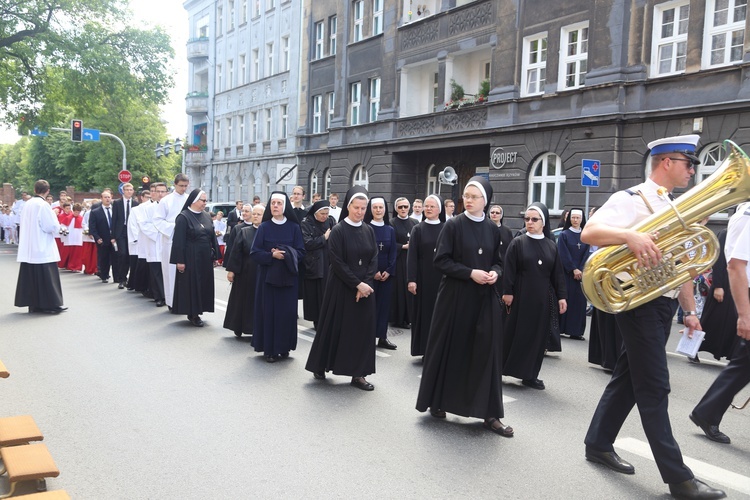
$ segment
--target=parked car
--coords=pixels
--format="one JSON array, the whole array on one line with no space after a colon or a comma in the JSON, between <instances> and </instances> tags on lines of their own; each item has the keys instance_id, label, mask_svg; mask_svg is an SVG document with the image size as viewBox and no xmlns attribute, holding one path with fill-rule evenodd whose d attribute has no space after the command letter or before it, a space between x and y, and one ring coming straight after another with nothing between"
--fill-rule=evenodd
<instances>
[{"instance_id":1,"label":"parked car","mask_svg":"<svg viewBox=\"0 0 750 500\"><path fill-rule=\"evenodd\" d=\"M231 203L209 202L206 206L205 210L210 213L216 213L220 211L224 214L225 218L229 212L235 208L235 205Z\"/></svg>"}]
</instances>

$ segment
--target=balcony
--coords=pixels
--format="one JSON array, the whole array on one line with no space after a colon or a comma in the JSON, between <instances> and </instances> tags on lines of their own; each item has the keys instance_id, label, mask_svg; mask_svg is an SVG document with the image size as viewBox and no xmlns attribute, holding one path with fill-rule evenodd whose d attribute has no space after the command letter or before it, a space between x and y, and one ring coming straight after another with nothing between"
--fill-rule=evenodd
<instances>
[{"instance_id":1,"label":"balcony","mask_svg":"<svg viewBox=\"0 0 750 500\"><path fill-rule=\"evenodd\" d=\"M192 115L204 115L208 113L208 94L203 92L192 92L186 96L186 113Z\"/></svg>"},{"instance_id":2,"label":"balcony","mask_svg":"<svg viewBox=\"0 0 750 500\"><path fill-rule=\"evenodd\" d=\"M188 61L193 62L199 61L203 59L207 59L209 54L209 39L206 37L199 37L201 38L192 39L187 42L187 55Z\"/></svg>"},{"instance_id":3,"label":"balcony","mask_svg":"<svg viewBox=\"0 0 750 500\"><path fill-rule=\"evenodd\" d=\"M203 166L207 165L207 151L206 146L189 146L185 151L185 165L189 167L194 167Z\"/></svg>"}]
</instances>

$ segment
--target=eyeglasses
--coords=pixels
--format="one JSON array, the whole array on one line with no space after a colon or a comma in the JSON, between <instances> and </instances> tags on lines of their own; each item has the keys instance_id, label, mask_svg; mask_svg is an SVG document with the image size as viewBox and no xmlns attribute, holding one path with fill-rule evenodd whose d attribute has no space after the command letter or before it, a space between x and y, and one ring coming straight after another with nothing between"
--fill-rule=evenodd
<instances>
[{"instance_id":1,"label":"eyeglasses","mask_svg":"<svg viewBox=\"0 0 750 500\"><path fill-rule=\"evenodd\" d=\"M483 196L479 195L470 195L464 194L462 196L464 200L478 200L483 198Z\"/></svg>"},{"instance_id":2,"label":"eyeglasses","mask_svg":"<svg viewBox=\"0 0 750 500\"><path fill-rule=\"evenodd\" d=\"M693 164L693 160L685 158L674 158L670 157L668 158L672 161L683 161L687 163L687 165L686 166L688 170L693 169L695 169L695 165Z\"/></svg>"},{"instance_id":3,"label":"eyeglasses","mask_svg":"<svg viewBox=\"0 0 750 500\"><path fill-rule=\"evenodd\" d=\"M543 219L536 217L525 217L522 219L526 222L528 222L530 221L534 223L541 221Z\"/></svg>"},{"instance_id":4,"label":"eyeglasses","mask_svg":"<svg viewBox=\"0 0 750 500\"><path fill-rule=\"evenodd\" d=\"M200 201L206 203L207 201L207 199L199 199L196 201Z\"/></svg>"},{"instance_id":5,"label":"eyeglasses","mask_svg":"<svg viewBox=\"0 0 750 500\"><path fill-rule=\"evenodd\" d=\"M500 212L496 211L491 211L490 214L493 215L500 215Z\"/></svg>"},{"instance_id":6,"label":"eyeglasses","mask_svg":"<svg viewBox=\"0 0 750 500\"><path fill-rule=\"evenodd\" d=\"M407 205L401 205L397 206L397 209L407 209L410 207Z\"/></svg>"}]
</instances>

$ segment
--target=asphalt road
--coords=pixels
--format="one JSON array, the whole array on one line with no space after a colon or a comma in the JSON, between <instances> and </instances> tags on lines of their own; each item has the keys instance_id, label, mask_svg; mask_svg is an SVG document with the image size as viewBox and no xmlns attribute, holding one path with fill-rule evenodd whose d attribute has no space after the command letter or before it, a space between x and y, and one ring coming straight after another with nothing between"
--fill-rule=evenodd
<instances>
[{"instance_id":1,"label":"asphalt road","mask_svg":"<svg viewBox=\"0 0 750 500\"><path fill-rule=\"evenodd\" d=\"M403 498L611 499L670 498L650 455L637 412L630 414L616 444L617 451L637 468L634 476L621 475L584 460L583 437L609 374L587 362L588 343L563 339L563 353L546 357L541 375L548 389L536 392L511 378L504 379L505 423L514 426L516 437L507 440L484 429L480 421L453 416L441 421L414 410L422 363L409 355L409 331L393 331L390 338L400 347L396 352L378 350L377 373L367 378L377 389L368 393L349 386L349 378L332 376L317 382L304 367L313 336L307 323L299 320L299 345L288 360L268 364L244 340L221 328L228 289L223 270L216 270L217 313L204 315L205 328L191 327L184 317L173 316L146 299L82 274L61 273L67 311L59 316L37 315L13 306L17 271L15 248L0 244L0 357L12 375L0 381L0 417L32 414L62 475L47 481L48 489L65 489L76 499L126 499L353 498L362 499ZM684 357L670 355L672 389L670 411L674 432L687 461L698 477L726 490L730 498L750 498L750 411L729 410L720 428L733 439L729 447L708 441L686 417L720 370L721 363L689 364ZM667 350L673 351L678 337L676 324ZM743 402L750 394L747 388L736 398ZM0 477L0 491L7 491L7 481ZM34 491L27 483L19 492Z\"/></svg>"}]
</instances>

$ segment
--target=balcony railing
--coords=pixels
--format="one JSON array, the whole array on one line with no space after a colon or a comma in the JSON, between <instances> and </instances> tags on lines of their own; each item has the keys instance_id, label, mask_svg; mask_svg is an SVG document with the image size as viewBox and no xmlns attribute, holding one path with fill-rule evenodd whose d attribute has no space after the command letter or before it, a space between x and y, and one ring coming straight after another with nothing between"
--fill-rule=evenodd
<instances>
[{"instance_id":1,"label":"balcony railing","mask_svg":"<svg viewBox=\"0 0 750 500\"><path fill-rule=\"evenodd\" d=\"M189 61L193 61L208 58L209 52L209 41L207 37L202 37L200 38L192 39L187 42L187 56Z\"/></svg>"},{"instance_id":2,"label":"balcony railing","mask_svg":"<svg viewBox=\"0 0 750 500\"><path fill-rule=\"evenodd\" d=\"M200 92L192 92L186 96L186 113L193 115L199 115L208 113L208 94Z\"/></svg>"},{"instance_id":3,"label":"balcony railing","mask_svg":"<svg viewBox=\"0 0 750 500\"><path fill-rule=\"evenodd\" d=\"M206 146L192 146L185 150L185 162L186 166L203 166L207 164L207 153ZM198 149L192 149L194 148L200 148Z\"/></svg>"}]
</instances>

